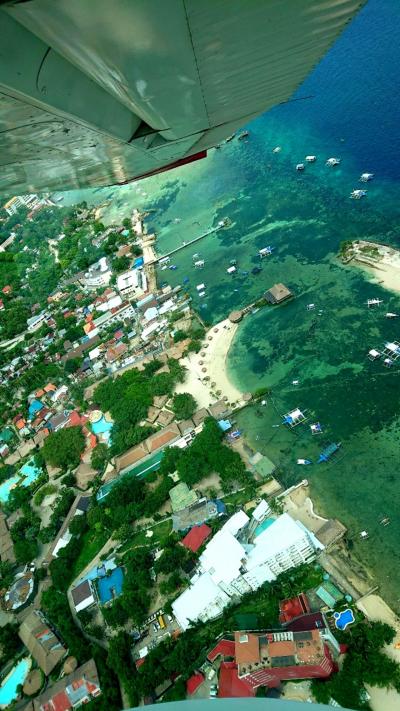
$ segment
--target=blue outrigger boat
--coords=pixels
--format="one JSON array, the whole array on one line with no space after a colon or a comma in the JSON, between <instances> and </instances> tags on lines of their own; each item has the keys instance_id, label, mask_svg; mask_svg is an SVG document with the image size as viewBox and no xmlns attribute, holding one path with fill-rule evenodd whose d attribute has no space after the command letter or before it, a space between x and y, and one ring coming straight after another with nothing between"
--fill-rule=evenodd
<instances>
[{"instance_id":1,"label":"blue outrigger boat","mask_svg":"<svg viewBox=\"0 0 400 711\"><path fill-rule=\"evenodd\" d=\"M333 455L338 451L341 446L341 442L337 443L332 443L327 446L321 453L319 456L318 463L320 463L327 462L331 457Z\"/></svg>"}]
</instances>

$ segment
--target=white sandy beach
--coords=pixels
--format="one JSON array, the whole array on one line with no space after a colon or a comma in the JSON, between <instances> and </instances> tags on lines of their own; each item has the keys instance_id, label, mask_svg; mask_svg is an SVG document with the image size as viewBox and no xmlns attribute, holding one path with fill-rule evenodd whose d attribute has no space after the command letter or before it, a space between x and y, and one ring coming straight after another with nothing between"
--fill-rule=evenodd
<instances>
[{"instance_id":1,"label":"white sandy beach","mask_svg":"<svg viewBox=\"0 0 400 711\"><path fill-rule=\"evenodd\" d=\"M380 284L387 289L396 292L400 292L400 251L388 246L365 241L360 241L359 246L355 244L355 264L364 270L372 277L372 281ZM370 246L377 249L379 253L379 257L373 257L366 253L362 253L361 248Z\"/></svg>"},{"instance_id":2,"label":"white sandy beach","mask_svg":"<svg viewBox=\"0 0 400 711\"><path fill-rule=\"evenodd\" d=\"M231 323L228 318L210 328L206 335L199 353L191 353L180 361L187 369L185 381L177 385L176 392L190 392L196 400L199 407L208 407L221 397L227 397L229 403L242 403L242 393L229 381L226 370L226 363L229 350L239 325ZM217 392L221 391L220 396Z\"/></svg>"}]
</instances>

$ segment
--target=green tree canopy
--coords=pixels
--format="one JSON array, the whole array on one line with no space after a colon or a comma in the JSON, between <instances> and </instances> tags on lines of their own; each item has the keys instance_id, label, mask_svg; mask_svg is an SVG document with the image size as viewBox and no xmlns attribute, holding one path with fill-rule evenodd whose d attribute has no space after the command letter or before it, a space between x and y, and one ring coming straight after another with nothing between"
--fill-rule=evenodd
<instances>
[{"instance_id":1,"label":"green tree canopy","mask_svg":"<svg viewBox=\"0 0 400 711\"><path fill-rule=\"evenodd\" d=\"M177 419L179 420L188 419L193 415L197 408L197 404L195 398L189 393L180 393L174 395L172 403L172 408Z\"/></svg>"},{"instance_id":2,"label":"green tree canopy","mask_svg":"<svg viewBox=\"0 0 400 711\"><path fill-rule=\"evenodd\" d=\"M45 461L53 466L64 469L71 468L76 468L80 462L80 457L85 447L85 438L79 425L62 429L57 432L51 433L46 439L42 451Z\"/></svg>"}]
</instances>

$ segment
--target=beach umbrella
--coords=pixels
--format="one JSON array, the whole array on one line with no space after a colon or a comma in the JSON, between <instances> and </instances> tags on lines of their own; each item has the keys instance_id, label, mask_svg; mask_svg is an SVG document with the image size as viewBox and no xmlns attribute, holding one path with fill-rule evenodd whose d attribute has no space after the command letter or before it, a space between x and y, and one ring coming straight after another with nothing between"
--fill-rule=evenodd
<instances>
[{"instance_id":1,"label":"beach umbrella","mask_svg":"<svg viewBox=\"0 0 400 711\"><path fill-rule=\"evenodd\" d=\"M215 387L216 385L215 381L214 383L213 381L211 384L211 387Z\"/></svg>"},{"instance_id":2,"label":"beach umbrella","mask_svg":"<svg viewBox=\"0 0 400 711\"><path fill-rule=\"evenodd\" d=\"M210 381L210 377L209 376L205 376L207 377L204 377L204 381L208 381L206 382Z\"/></svg>"},{"instance_id":3,"label":"beach umbrella","mask_svg":"<svg viewBox=\"0 0 400 711\"><path fill-rule=\"evenodd\" d=\"M204 351L199 354L203 357L205 357L205 355L206 355Z\"/></svg>"},{"instance_id":4,"label":"beach umbrella","mask_svg":"<svg viewBox=\"0 0 400 711\"><path fill-rule=\"evenodd\" d=\"M251 393L247 392L243 394L243 400L247 402L251 400L252 398L252 397Z\"/></svg>"},{"instance_id":5,"label":"beach umbrella","mask_svg":"<svg viewBox=\"0 0 400 711\"><path fill-rule=\"evenodd\" d=\"M207 370L204 366L202 369L202 372L207 372Z\"/></svg>"},{"instance_id":6,"label":"beach umbrella","mask_svg":"<svg viewBox=\"0 0 400 711\"><path fill-rule=\"evenodd\" d=\"M210 336L208 336L208 340L210 341L214 339L213 338L210 334Z\"/></svg>"},{"instance_id":7,"label":"beach umbrella","mask_svg":"<svg viewBox=\"0 0 400 711\"><path fill-rule=\"evenodd\" d=\"M221 395L222 391L220 390L215 391L217 392L217 395Z\"/></svg>"},{"instance_id":8,"label":"beach umbrella","mask_svg":"<svg viewBox=\"0 0 400 711\"><path fill-rule=\"evenodd\" d=\"M199 362L199 365L203 365L204 363L203 359L202 361L201 359Z\"/></svg>"},{"instance_id":9,"label":"beach umbrella","mask_svg":"<svg viewBox=\"0 0 400 711\"><path fill-rule=\"evenodd\" d=\"M213 329L214 333L218 333L219 329L217 327Z\"/></svg>"},{"instance_id":10,"label":"beach umbrella","mask_svg":"<svg viewBox=\"0 0 400 711\"><path fill-rule=\"evenodd\" d=\"M223 400L227 402L228 401L228 397L226 395L225 397L224 395Z\"/></svg>"}]
</instances>

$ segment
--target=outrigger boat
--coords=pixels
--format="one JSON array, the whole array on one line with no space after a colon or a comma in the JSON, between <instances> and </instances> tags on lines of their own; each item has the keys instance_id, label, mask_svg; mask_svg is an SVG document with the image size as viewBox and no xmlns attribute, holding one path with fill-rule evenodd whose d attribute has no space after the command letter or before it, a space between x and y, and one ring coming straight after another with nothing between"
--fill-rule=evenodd
<instances>
[{"instance_id":1,"label":"outrigger boat","mask_svg":"<svg viewBox=\"0 0 400 711\"><path fill-rule=\"evenodd\" d=\"M367 195L367 191L366 190L358 189L354 189L350 194L350 198L358 200L361 199Z\"/></svg>"},{"instance_id":2,"label":"outrigger boat","mask_svg":"<svg viewBox=\"0 0 400 711\"><path fill-rule=\"evenodd\" d=\"M315 157L317 156L310 155L308 156L306 156L305 159L306 162L311 163L315 162L317 158Z\"/></svg>"},{"instance_id":3,"label":"outrigger boat","mask_svg":"<svg viewBox=\"0 0 400 711\"><path fill-rule=\"evenodd\" d=\"M304 163L300 163L296 165L296 171L300 172L304 171L305 167Z\"/></svg>"},{"instance_id":4,"label":"outrigger boat","mask_svg":"<svg viewBox=\"0 0 400 711\"><path fill-rule=\"evenodd\" d=\"M247 131L243 131L238 137L238 140L243 140L249 136L249 131L245 130Z\"/></svg>"},{"instance_id":5,"label":"outrigger boat","mask_svg":"<svg viewBox=\"0 0 400 711\"><path fill-rule=\"evenodd\" d=\"M271 151L276 154L281 152L281 150L282 150L280 146L277 146Z\"/></svg>"},{"instance_id":6,"label":"outrigger boat","mask_svg":"<svg viewBox=\"0 0 400 711\"><path fill-rule=\"evenodd\" d=\"M330 167L334 167L340 164L341 160L334 157L330 157L326 162L326 165Z\"/></svg>"},{"instance_id":7,"label":"outrigger boat","mask_svg":"<svg viewBox=\"0 0 400 711\"><path fill-rule=\"evenodd\" d=\"M368 182L372 180L374 176L374 174L368 173L363 173L360 177L360 182Z\"/></svg>"},{"instance_id":8,"label":"outrigger boat","mask_svg":"<svg viewBox=\"0 0 400 711\"><path fill-rule=\"evenodd\" d=\"M341 446L341 442L337 443L332 443L327 446L321 453L319 456L318 463L324 463L328 461L339 449Z\"/></svg>"}]
</instances>

